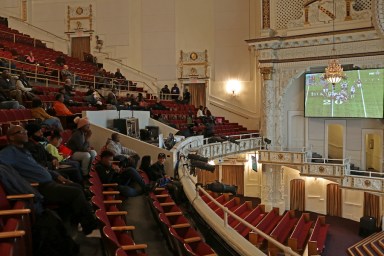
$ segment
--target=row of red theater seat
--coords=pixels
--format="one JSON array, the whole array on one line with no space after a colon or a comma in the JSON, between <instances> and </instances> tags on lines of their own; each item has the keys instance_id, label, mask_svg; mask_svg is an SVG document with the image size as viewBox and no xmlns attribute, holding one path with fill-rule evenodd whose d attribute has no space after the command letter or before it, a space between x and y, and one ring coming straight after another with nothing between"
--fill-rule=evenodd
<instances>
[{"instance_id":1,"label":"row of red theater seat","mask_svg":"<svg viewBox=\"0 0 384 256\"><path fill-rule=\"evenodd\" d=\"M7 195L0 182L0 256L23 256L32 255L32 244L31 221L31 211L32 201L34 196L33 194Z\"/></svg>"},{"instance_id":2,"label":"row of red theater seat","mask_svg":"<svg viewBox=\"0 0 384 256\"><path fill-rule=\"evenodd\" d=\"M93 193L92 202L96 210L96 218L99 220L103 243L108 255L117 255L121 256L132 255L138 255L143 256L148 255L144 252L148 245L144 244L136 244L133 239L133 233L135 226L127 225L125 217L128 213L119 209L122 203L122 201L115 198L120 193L116 190L117 184L102 184L98 175L93 169L90 173L90 181L91 185L90 190Z\"/></svg>"},{"instance_id":3,"label":"row of red theater seat","mask_svg":"<svg viewBox=\"0 0 384 256\"><path fill-rule=\"evenodd\" d=\"M308 236L313 223L309 218L309 213L303 213L299 220L295 217L295 211L287 211L283 216L279 216L279 208L273 208L271 212L265 213L265 205L259 205L254 209L250 201L240 204L239 198L235 197L231 199L228 194L224 194L218 195L211 192L210 194L218 202L238 216L253 226L262 231L281 243L285 245L288 239L288 244L295 252L302 252L305 247L305 244L308 240L308 246L310 251L310 255L317 255L323 251L329 224L325 224L325 216L319 216L314 227L310 239ZM252 243L259 247L263 247L265 239L254 232L248 227L232 217L228 215L228 224ZM213 203L209 197L200 193L202 199L219 217L224 218L224 212L217 204ZM273 255L277 255L279 250L272 244L268 242L268 251Z\"/></svg>"},{"instance_id":4,"label":"row of red theater seat","mask_svg":"<svg viewBox=\"0 0 384 256\"><path fill-rule=\"evenodd\" d=\"M159 188L152 193L150 193L151 203L154 215L160 225L163 232L167 239L167 241L174 254L182 256L186 255L201 256L203 255L208 256L216 255L210 246L204 242L200 234L193 228L188 219L184 217L182 210L178 207L166 189Z\"/></svg>"}]
</instances>

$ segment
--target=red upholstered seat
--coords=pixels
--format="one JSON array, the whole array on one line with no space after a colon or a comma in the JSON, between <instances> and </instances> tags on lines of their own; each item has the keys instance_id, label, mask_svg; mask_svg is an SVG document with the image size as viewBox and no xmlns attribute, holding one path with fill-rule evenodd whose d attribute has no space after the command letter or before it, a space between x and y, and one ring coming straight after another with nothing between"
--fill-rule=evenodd
<instances>
[{"instance_id":1,"label":"red upholstered seat","mask_svg":"<svg viewBox=\"0 0 384 256\"><path fill-rule=\"evenodd\" d=\"M188 253L193 256L210 256L217 255L209 245L202 241L198 241L198 242L187 243L183 245Z\"/></svg>"}]
</instances>

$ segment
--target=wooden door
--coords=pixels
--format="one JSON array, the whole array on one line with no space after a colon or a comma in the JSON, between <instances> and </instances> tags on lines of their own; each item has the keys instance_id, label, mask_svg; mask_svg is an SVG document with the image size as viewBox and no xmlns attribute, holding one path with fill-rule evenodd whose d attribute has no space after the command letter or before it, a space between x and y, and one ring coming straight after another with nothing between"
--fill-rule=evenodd
<instances>
[{"instance_id":1,"label":"wooden door","mask_svg":"<svg viewBox=\"0 0 384 256\"><path fill-rule=\"evenodd\" d=\"M75 58L79 58L80 60L84 60L84 53L90 53L90 38L89 36L86 36L82 37L75 37L71 38L71 56Z\"/></svg>"}]
</instances>

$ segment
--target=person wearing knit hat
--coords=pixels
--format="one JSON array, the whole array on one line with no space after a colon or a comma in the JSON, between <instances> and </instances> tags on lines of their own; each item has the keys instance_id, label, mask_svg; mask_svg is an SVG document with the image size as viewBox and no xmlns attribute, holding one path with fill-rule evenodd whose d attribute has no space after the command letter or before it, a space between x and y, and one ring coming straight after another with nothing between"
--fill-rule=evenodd
<instances>
[{"instance_id":1,"label":"person wearing knit hat","mask_svg":"<svg viewBox=\"0 0 384 256\"><path fill-rule=\"evenodd\" d=\"M72 150L73 154L72 153L71 159L81 162L81 167L83 176L87 176L89 172L91 164L93 160L97 155L96 151L91 149L89 142L92 133L90 129L90 124L89 120L85 117L84 118L76 117L73 122L77 125L77 129L74 130L70 138L67 143L67 147Z\"/></svg>"},{"instance_id":2,"label":"person wearing knit hat","mask_svg":"<svg viewBox=\"0 0 384 256\"><path fill-rule=\"evenodd\" d=\"M89 125L90 123L87 117L81 118L77 116L74 120L74 123L77 124L77 129L79 129L86 125Z\"/></svg>"}]
</instances>

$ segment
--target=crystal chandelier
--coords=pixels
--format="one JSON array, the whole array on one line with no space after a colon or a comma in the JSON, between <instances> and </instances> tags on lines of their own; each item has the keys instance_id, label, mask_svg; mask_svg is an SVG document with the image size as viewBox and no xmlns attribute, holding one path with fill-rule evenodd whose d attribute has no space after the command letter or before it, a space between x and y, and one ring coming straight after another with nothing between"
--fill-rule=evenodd
<instances>
[{"instance_id":1,"label":"crystal chandelier","mask_svg":"<svg viewBox=\"0 0 384 256\"><path fill-rule=\"evenodd\" d=\"M341 65L338 59L334 58L329 61L328 65L325 69L324 79L333 84L334 85L340 82L341 80L346 78ZM333 23L333 30L332 32L333 40L332 47L333 45L332 51L332 55L335 56L335 22L336 14L335 1L333 1L333 13L334 15L332 19L333 20L332 25Z\"/></svg>"},{"instance_id":2,"label":"crystal chandelier","mask_svg":"<svg viewBox=\"0 0 384 256\"><path fill-rule=\"evenodd\" d=\"M331 59L328 64L328 67L325 68L324 80L325 79L330 83L334 84L338 83L343 79L345 79L345 75L343 71L343 69L341 65L337 59Z\"/></svg>"}]
</instances>

